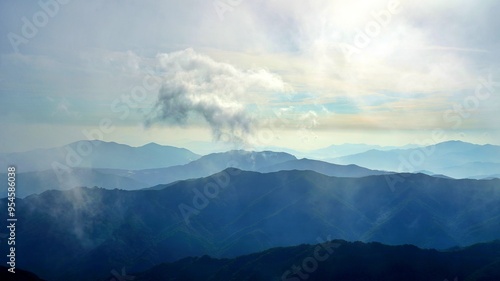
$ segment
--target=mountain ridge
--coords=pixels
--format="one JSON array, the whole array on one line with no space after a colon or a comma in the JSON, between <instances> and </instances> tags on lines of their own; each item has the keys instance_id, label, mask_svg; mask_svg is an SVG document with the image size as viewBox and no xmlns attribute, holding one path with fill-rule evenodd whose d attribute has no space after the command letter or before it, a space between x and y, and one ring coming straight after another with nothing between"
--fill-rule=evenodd
<instances>
[{"instance_id":1,"label":"mountain ridge","mask_svg":"<svg viewBox=\"0 0 500 281\"><path fill-rule=\"evenodd\" d=\"M367 243L338 240L333 240L318 244L306 244L290 247L271 248L262 252L241 256L231 259L218 259L207 256L186 258L172 263L162 263L142 272L131 274L137 281L156 280L178 280L182 278L190 280L251 280L255 281L274 280L337 280L341 281L362 280L382 280L387 281L410 280L435 281L450 280L461 280L476 281L497 280L500 276L500 267L492 267L491 263L498 263L500 256L500 241L477 244L451 251L438 251L418 248L412 245L390 246L374 242ZM472 251L478 258L470 259Z\"/></svg>"},{"instance_id":2,"label":"mountain ridge","mask_svg":"<svg viewBox=\"0 0 500 281\"><path fill-rule=\"evenodd\" d=\"M398 172L413 172L421 170L429 171L435 174L440 174L455 178L470 178L482 174L476 170L481 170L480 166L476 165L469 169L463 167L473 163L482 162L494 164L500 164L500 146L484 144L486 145L475 144L459 141L447 141L423 147L406 149L397 149L384 151L380 150L371 150L361 153L327 160L329 162L339 164L355 164L370 169L377 169ZM500 165L489 170L487 174L500 174Z\"/></svg>"},{"instance_id":3,"label":"mountain ridge","mask_svg":"<svg viewBox=\"0 0 500 281\"><path fill-rule=\"evenodd\" d=\"M13 165L17 166L19 171L28 172L34 172L54 169L55 165L60 168L65 166L71 168L107 168L130 169L139 169L163 167L187 163L200 157L200 156L184 148L179 148L171 146L155 145L146 145L135 147L114 142L108 142L97 140L80 140L63 146L45 149L37 149L24 152L4 153L0 153L0 165L4 166Z\"/></svg>"},{"instance_id":4,"label":"mountain ridge","mask_svg":"<svg viewBox=\"0 0 500 281\"><path fill-rule=\"evenodd\" d=\"M288 246L314 242L317 237L330 236L351 241L378 241L389 245L412 244L426 248L447 248L457 245L467 245L497 239L500 232L500 189L500 180L458 180L437 178L421 174L396 174L404 179L391 189L387 184L387 175L377 175L358 178L345 178L331 177L311 171L284 171L268 173L251 172L230 168L208 177L177 182L159 190L136 190L130 191L83 187L64 191L49 191L17 200L19 223L16 235L23 243L17 247L20 253L30 252L18 265L49 280L82 280L99 278L113 268L130 267L130 271L138 272L162 262L174 261L184 257L208 254L215 257L234 257L274 247ZM52 254L44 260L36 259L40 254L48 251ZM6 199L1 199L0 208L6 208Z\"/></svg>"}]
</instances>

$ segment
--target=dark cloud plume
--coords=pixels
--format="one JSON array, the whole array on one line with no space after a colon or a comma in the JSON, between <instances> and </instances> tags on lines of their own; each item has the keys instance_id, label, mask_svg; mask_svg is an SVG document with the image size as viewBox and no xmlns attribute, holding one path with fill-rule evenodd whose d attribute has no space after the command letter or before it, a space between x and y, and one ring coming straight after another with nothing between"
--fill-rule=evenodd
<instances>
[{"instance_id":1,"label":"dark cloud plume","mask_svg":"<svg viewBox=\"0 0 500 281\"><path fill-rule=\"evenodd\" d=\"M164 73L162 86L159 92L153 113L146 121L147 126L157 123L180 126L189 126L201 119L209 125L215 139L231 142L244 142L258 124L256 119L251 116L247 111L246 105L258 99L260 95L286 92L288 87L281 79L265 70L240 70L229 64L215 61L207 56L199 54L191 49L158 56L160 67Z\"/></svg>"}]
</instances>

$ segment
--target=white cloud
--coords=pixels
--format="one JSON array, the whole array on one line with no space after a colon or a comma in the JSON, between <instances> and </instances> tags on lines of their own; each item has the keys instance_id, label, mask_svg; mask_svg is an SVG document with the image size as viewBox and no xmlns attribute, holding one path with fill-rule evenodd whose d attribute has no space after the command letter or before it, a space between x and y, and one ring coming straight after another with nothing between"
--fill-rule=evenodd
<instances>
[{"instance_id":1,"label":"white cloud","mask_svg":"<svg viewBox=\"0 0 500 281\"><path fill-rule=\"evenodd\" d=\"M218 62L207 56L196 52L190 48L183 51L166 54L162 54L158 56L160 70L164 71L162 88L159 92L154 114L147 119L147 126L158 122L181 126L196 122L199 118L203 119L210 125L214 139L235 142L245 142L247 136L252 133L256 126L257 121L247 111L246 105L253 100L257 101L261 97L268 97L278 93L287 93L291 88L279 77L263 69L255 69L241 70L227 63Z\"/></svg>"}]
</instances>

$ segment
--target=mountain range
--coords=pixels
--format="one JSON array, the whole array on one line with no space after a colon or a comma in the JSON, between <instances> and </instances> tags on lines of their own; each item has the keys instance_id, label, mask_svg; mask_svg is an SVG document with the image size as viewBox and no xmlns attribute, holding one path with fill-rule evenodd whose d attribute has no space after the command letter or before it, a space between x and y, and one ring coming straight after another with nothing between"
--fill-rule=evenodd
<instances>
[{"instance_id":1,"label":"mountain range","mask_svg":"<svg viewBox=\"0 0 500 281\"><path fill-rule=\"evenodd\" d=\"M268 172L289 171L293 170L308 171L314 171L326 175L330 176L343 177L362 177L374 175L379 175L392 174L389 172L374 170L367 169L353 164L349 165L338 165L316 160L307 159L303 158L303 159L292 160L268 166L262 167L256 171L263 172Z\"/></svg>"},{"instance_id":2,"label":"mountain range","mask_svg":"<svg viewBox=\"0 0 500 281\"><path fill-rule=\"evenodd\" d=\"M331 145L327 147L310 151L303 152L304 157L323 160L336 158L350 155L359 154L371 150L375 150L386 151L398 149L407 149L420 147L418 145L410 144L399 147L397 146L383 146L379 145L359 144L342 144L340 145Z\"/></svg>"},{"instance_id":3,"label":"mountain range","mask_svg":"<svg viewBox=\"0 0 500 281\"><path fill-rule=\"evenodd\" d=\"M32 194L40 193L47 190L66 190L74 187L89 186L98 186L111 189L135 190L187 179L205 177L231 167L249 171L269 172L285 170L312 170L329 176L348 177L357 177L388 174L388 172L372 170L354 165L340 165L309 159L298 159L291 154L268 151L256 152L237 150L220 153L215 153L204 156L187 164L161 168L141 170L105 169L74 168L67 171L58 171L50 170L35 172L19 173L18 178L19 185L25 187L17 191L17 196L22 198ZM0 174L0 180L7 181L7 174ZM0 195L7 196L7 190L0 191Z\"/></svg>"},{"instance_id":4,"label":"mountain range","mask_svg":"<svg viewBox=\"0 0 500 281\"><path fill-rule=\"evenodd\" d=\"M337 280L341 281L362 280L373 280L396 281L402 280L427 281L459 280L474 281L493 281L500 280L500 241L476 244L471 246L440 251L418 248L410 245L390 246L377 243L348 242L343 240L326 240L319 244L311 245L305 244L296 246L275 248L230 259L216 259L206 255L199 257L189 257L170 263L162 263L141 272L128 272L124 266L121 270L113 269L110 275L102 281L124 280L147 281L180 281L184 280L197 281L215 281L219 280L236 281L246 280L257 281L280 280L290 281L309 280ZM8 273L6 267L0 266L0 280L43 281L33 273L18 269L15 275Z\"/></svg>"},{"instance_id":5,"label":"mountain range","mask_svg":"<svg viewBox=\"0 0 500 281\"><path fill-rule=\"evenodd\" d=\"M269 173L249 172L230 168L209 177L175 182L149 190L124 191L82 187L64 191L48 191L16 200L19 220L16 234L19 241L18 252L31 253L19 261L19 267L29 270L47 280L96 280L109 274L110 269L126 267L132 272L140 272L163 262L173 262L185 257L207 255L217 258L229 258L265 250L274 247L282 247L316 242L317 237L330 237L352 241L376 241L391 245L413 244L420 247L441 249L497 239L500 232L500 180L457 180L433 177L422 174L396 174L403 179L390 186L387 180L396 175L378 175L359 178L345 178L331 177L311 171L284 171ZM0 200L0 208L7 208L7 199ZM7 219L3 212L1 219Z\"/></svg>"},{"instance_id":6,"label":"mountain range","mask_svg":"<svg viewBox=\"0 0 500 281\"><path fill-rule=\"evenodd\" d=\"M295 281L305 280L318 281L330 280L343 281L370 280L397 281L403 280L414 281L442 281L446 280L489 281L500 280L500 241L478 244L464 248L441 251L422 249L410 245L394 246L389 246L378 243L347 242L342 240L335 240L313 245L303 245L292 247L274 248L261 252L230 259L217 259L206 256L186 258L172 263L164 263L142 272L130 274L137 281L163 281L176 280L205 281L230 280L267 281L272 280Z\"/></svg>"},{"instance_id":7,"label":"mountain range","mask_svg":"<svg viewBox=\"0 0 500 281\"><path fill-rule=\"evenodd\" d=\"M390 172L380 171L367 169L356 165L339 165L321 161L308 159L298 159L294 156L286 153L269 151L257 152L252 152L240 150L210 154L185 165L176 166L164 168L134 171L99 170L102 172L129 178L135 181L143 180L152 185L157 185L163 183L169 183L181 180L204 177L211 175L230 167L247 171L264 172L270 172L298 170L304 171L308 170L324 174L329 176L346 177L360 177L372 175L381 175L390 174Z\"/></svg>"},{"instance_id":8,"label":"mountain range","mask_svg":"<svg viewBox=\"0 0 500 281\"><path fill-rule=\"evenodd\" d=\"M39 149L25 152L5 153L0 153L0 167L6 167L10 165L16 165L19 172L29 172L51 170L55 167L61 169L68 167L71 168L96 168L129 169L133 170L154 168L185 164L190 162L199 158L200 156L186 149L169 146L165 146L152 143L137 147L133 147L126 145L113 142L107 142L95 140L89 141L82 140L64 146L47 149Z\"/></svg>"},{"instance_id":9,"label":"mountain range","mask_svg":"<svg viewBox=\"0 0 500 281\"><path fill-rule=\"evenodd\" d=\"M344 165L349 164L354 164L371 169L375 169L399 172L415 172L422 170L455 178L477 178L478 176L486 178L500 174L500 146L492 145L480 145L456 141L448 141L428 146L408 149L378 150L371 150L361 153L331 159L327 160L330 162Z\"/></svg>"}]
</instances>

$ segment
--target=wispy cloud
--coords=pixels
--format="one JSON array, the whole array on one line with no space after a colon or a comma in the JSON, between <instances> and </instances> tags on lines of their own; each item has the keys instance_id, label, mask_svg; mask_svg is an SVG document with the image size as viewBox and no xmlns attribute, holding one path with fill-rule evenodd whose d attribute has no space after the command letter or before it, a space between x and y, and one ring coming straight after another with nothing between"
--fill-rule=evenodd
<instances>
[{"instance_id":1,"label":"wispy cloud","mask_svg":"<svg viewBox=\"0 0 500 281\"><path fill-rule=\"evenodd\" d=\"M191 49L158 56L161 69L165 71L163 78L163 84L159 92L157 101L152 114L146 121L147 126L157 123L164 123L170 125L185 126L199 118L205 120L210 126L214 139L237 143L245 141L248 135L252 133L258 121L248 113L244 102L263 94L272 95L289 91L289 86L279 77L263 69L257 69L241 70L227 63L218 62L205 55L198 53Z\"/></svg>"}]
</instances>

